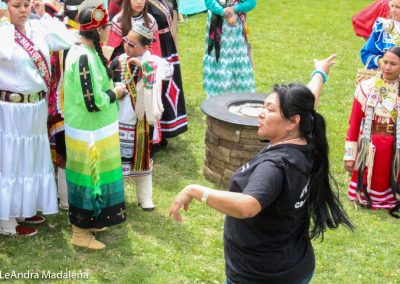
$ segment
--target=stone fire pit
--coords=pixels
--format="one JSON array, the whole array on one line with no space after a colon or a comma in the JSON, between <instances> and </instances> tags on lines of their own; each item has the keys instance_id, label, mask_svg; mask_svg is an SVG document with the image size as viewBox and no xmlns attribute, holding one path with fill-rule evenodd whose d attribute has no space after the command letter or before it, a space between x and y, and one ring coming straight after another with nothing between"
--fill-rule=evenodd
<instances>
[{"instance_id":1,"label":"stone fire pit","mask_svg":"<svg viewBox=\"0 0 400 284\"><path fill-rule=\"evenodd\" d=\"M226 94L208 98L201 106L202 111L207 115L207 126L205 142L206 146L204 174L205 178L217 184L227 188L229 184L229 180L232 175L238 168L246 163L258 153L267 143L261 141L257 134L258 126L257 116L263 107L263 102L267 95L258 93L251 94Z\"/></svg>"}]
</instances>

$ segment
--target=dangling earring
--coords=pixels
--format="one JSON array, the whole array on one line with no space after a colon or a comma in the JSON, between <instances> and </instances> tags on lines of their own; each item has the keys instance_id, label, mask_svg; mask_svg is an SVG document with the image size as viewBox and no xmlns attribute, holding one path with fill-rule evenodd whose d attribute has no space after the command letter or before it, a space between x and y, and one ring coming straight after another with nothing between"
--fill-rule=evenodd
<instances>
[{"instance_id":1,"label":"dangling earring","mask_svg":"<svg viewBox=\"0 0 400 284\"><path fill-rule=\"evenodd\" d=\"M288 134L289 136L293 137L294 136L294 132L293 131L289 131Z\"/></svg>"}]
</instances>

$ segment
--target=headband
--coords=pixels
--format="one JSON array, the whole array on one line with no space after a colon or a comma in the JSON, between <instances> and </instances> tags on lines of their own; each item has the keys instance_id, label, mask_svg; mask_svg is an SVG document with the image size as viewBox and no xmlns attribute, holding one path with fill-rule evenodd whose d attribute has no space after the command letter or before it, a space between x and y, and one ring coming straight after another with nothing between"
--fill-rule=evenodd
<instances>
[{"instance_id":1,"label":"headband","mask_svg":"<svg viewBox=\"0 0 400 284\"><path fill-rule=\"evenodd\" d=\"M109 19L107 11L104 7L103 4L101 4L95 8L92 12L91 16L91 20L89 23L83 24L80 25L80 30L83 31L88 31L96 29L105 25L109 23Z\"/></svg>"}]
</instances>

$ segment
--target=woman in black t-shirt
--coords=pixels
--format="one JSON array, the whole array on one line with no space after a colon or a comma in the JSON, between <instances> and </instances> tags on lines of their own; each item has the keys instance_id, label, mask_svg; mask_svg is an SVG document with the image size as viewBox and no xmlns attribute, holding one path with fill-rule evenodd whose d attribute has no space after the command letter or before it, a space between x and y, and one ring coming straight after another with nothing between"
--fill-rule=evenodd
<instances>
[{"instance_id":1,"label":"woman in black t-shirt","mask_svg":"<svg viewBox=\"0 0 400 284\"><path fill-rule=\"evenodd\" d=\"M335 57L334 54L323 61L314 61L315 69L308 87L300 84L276 85L264 103L265 109L259 116L259 136L271 142L254 158L236 171L230 181L229 192L210 189L199 185L190 185L177 195L169 211L170 215L177 221L181 221L180 208L187 210L190 203L194 198L205 203L209 206L226 215L224 230L224 246L227 283L308 283L313 276L315 265L311 240L323 234L327 228L336 228L342 223L352 229L353 227L334 192L329 171L328 146L325 130L325 122L322 116L315 111L316 103ZM310 229L310 218L314 223Z\"/></svg>"}]
</instances>

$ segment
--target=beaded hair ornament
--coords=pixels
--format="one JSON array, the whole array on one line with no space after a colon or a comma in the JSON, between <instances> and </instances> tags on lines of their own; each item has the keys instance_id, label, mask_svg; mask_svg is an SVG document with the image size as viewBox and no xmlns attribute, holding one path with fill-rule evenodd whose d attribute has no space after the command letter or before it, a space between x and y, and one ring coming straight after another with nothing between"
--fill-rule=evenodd
<instances>
[{"instance_id":1,"label":"beaded hair ornament","mask_svg":"<svg viewBox=\"0 0 400 284\"><path fill-rule=\"evenodd\" d=\"M95 7L91 15L91 20L89 23L83 24L80 25L80 30L83 31L88 31L96 29L100 27L104 26L109 23L109 18L108 13L103 4L103 1L99 0L86 0L80 5L79 12L79 13L86 9L90 7Z\"/></svg>"},{"instance_id":2,"label":"beaded hair ornament","mask_svg":"<svg viewBox=\"0 0 400 284\"><path fill-rule=\"evenodd\" d=\"M132 29L137 33L150 40L154 39L153 38L153 32L149 29L143 25L141 24L135 24Z\"/></svg>"}]
</instances>

